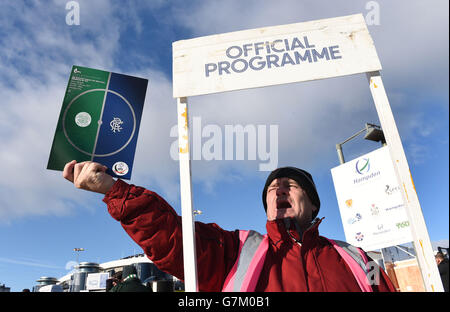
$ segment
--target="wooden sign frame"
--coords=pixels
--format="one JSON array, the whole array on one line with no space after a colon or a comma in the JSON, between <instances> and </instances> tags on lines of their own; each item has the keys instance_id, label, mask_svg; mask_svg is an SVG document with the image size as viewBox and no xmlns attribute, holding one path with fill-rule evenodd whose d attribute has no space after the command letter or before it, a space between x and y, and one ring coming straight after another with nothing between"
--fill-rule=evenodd
<instances>
[{"instance_id":1,"label":"wooden sign frame","mask_svg":"<svg viewBox=\"0 0 450 312\"><path fill-rule=\"evenodd\" d=\"M185 291L198 291L195 237L195 229L192 198L191 159L187 97L192 96L237 90L336 77L361 73L366 73L371 93L387 143L410 223L416 253L426 291L444 291L435 260L427 229L406 157L380 74L381 65L362 13L347 16L301 23L240 31L173 42L173 97L177 98L180 178L182 217Z\"/></svg>"}]
</instances>

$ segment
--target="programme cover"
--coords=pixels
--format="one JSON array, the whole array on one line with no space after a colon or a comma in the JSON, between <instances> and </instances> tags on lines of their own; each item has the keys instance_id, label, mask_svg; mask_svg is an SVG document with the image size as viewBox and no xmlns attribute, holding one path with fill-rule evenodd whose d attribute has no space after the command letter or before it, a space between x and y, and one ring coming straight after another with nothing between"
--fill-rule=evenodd
<instances>
[{"instance_id":1,"label":"programme cover","mask_svg":"<svg viewBox=\"0 0 450 312\"><path fill-rule=\"evenodd\" d=\"M100 163L108 167L107 173L115 177L130 179L131 175L142 112L148 83L146 79L73 65L54 137L47 168L54 170L63 170L65 164L71 160L84 161L92 161Z\"/></svg>"}]
</instances>

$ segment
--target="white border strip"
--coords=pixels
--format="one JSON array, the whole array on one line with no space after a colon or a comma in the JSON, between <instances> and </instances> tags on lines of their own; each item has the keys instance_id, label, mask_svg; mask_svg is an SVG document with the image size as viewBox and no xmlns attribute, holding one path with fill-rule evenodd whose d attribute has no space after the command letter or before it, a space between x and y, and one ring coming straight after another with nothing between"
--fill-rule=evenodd
<instances>
[{"instance_id":1,"label":"white border strip","mask_svg":"<svg viewBox=\"0 0 450 312\"><path fill-rule=\"evenodd\" d=\"M110 72L108 76L107 84L105 89L105 93L103 101L101 113L99 119L99 121L102 121L102 118L106 101L107 96L109 88L109 86L111 75L112 73ZM102 125L102 123L101 123L99 124L98 125L97 132L93 148L92 152L91 161L93 161L95 154L96 147L98 140L100 129Z\"/></svg>"}]
</instances>

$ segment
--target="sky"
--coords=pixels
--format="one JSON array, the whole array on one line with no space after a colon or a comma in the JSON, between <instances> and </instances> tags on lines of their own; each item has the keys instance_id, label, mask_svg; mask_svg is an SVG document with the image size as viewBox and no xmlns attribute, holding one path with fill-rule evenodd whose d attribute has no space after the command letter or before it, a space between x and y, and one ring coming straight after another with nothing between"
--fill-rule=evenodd
<instances>
[{"instance_id":1,"label":"sky","mask_svg":"<svg viewBox=\"0 0 450 312\"><path fill-rule=\"evenodd\" d=\"M3 177L0 181L0 282L15 291L33 287L41 276L61 277L72 270L74 261L105 262L142 252L107 211L101 195L77 189L62 177L61 172L45 169L72 64L147 78L149 82L139 134L131 183L160 193L181 215L179 172L179 163L170 153L177 139L173 129L177 122L176 101L172 96L172 42L180 40L241 30L294 23L361 13L366 17L372 16L374 5L380 10L368 26L383 68L381 74L405 152L431 240L449 245L449 136L448 45L449 31L448 0L420 1L370 1L360 0L342 1L322 0L310 1L220 0L174 1L166 0L138 1L79 0L79 25L68 23L66 19L73 9L66 9L66 0L28 1L2 1L0 5L0 136L1 144L0 155ZM365 74L194 97L189 98L190 120L200 121L202 132L210 125L223 130L226 125L266 126L268 136L270 125L277 125L277 166L297 166L313 174L321 202L319 217L325 217L320 227L320 235L341 240L345 238L330 169L339 165L335 145L364 127L365 122L380 124ZM195 220L207 223L216 223L226 230L250 229L265 233L265 215L261 200L262 189L269 172L259 170L262 159L209 160L204 155L192 162L193 206L202 212ZM379 143L365 140L360 136L342 146L346 160L355 159L380 147ZM74 248L85 248L76 256ZM208 133L200 142L206 143Z\"/></svg>"}]
</instances>

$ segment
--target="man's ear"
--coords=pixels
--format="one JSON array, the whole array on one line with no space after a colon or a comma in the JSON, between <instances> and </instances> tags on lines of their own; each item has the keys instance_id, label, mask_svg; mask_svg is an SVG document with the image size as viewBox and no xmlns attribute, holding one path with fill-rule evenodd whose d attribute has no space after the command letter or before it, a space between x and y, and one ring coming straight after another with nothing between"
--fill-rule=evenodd
<instances>
[{"instance_id":1,"label":"man's ear","mask_svg":"<svg viewBox=\"0 0 450 312\"><path fill-rule=\"evenodd\" d=\"M312 203L312 201L307 193L304 189L302 189L303 193L306 197L307 198L309 203L311 204L312 208L312 212L314 212L318 211L317 207Z\"/></svg>"},{"instance_id":2,"label":"man's ear","mask_svg":"<svg viewBox=\"0 0 450 312\"><path fill-rule=\"evenodd\" d=\"M317 212L318 210L316 206L312 204L312 210L313 212Z\"/></svg>"}]
</instances>

